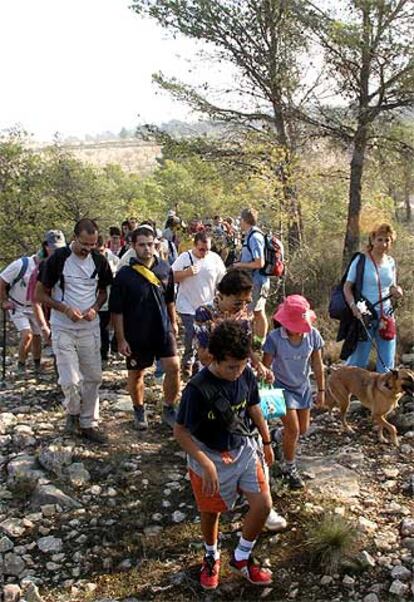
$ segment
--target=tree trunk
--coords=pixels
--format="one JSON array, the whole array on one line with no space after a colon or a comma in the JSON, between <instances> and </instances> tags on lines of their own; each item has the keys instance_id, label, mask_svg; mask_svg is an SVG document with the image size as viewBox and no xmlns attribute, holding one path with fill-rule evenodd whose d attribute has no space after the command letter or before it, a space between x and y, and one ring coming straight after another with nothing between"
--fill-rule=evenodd
<instances>
[{"instance_id":1,"label":"tree trunk","mask_svg":"<svg viewBox=\"0 0 414 602\"><path fill-rule=\"evenodd\" d=\"M405 215L405 219L407 223L411 223L412 219L412 211L410 194L409 190L406 190L405 193L404 197Z\"/></svg>"},{"instance_id":2,"label":"tree trunk","mask_svg":"<svg viewBox=\"0 0 414 602\"><path fill-rule=\"evenodd\" d=\"M359 250L360 238L361 193L361 189L365 155L367 142L367 125L360 125L357 131L354 141L354 148L350 168L350 176L349 197L348 214L343 254L343 264L345 267L352 254Z\"/></svg>"}]
</instances>

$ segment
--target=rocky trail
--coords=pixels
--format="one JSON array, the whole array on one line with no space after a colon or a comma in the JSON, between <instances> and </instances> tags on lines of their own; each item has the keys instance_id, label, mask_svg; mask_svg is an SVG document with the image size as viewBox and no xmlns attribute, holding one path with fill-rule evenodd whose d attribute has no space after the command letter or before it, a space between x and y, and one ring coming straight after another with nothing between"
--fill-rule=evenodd
<instances>
[{"instance_id":1,"label":"rocky trail","mask_svg":"<svg viewBox=\"0 0 414 602\"><path fill-rule=\"evenodd\" d=\"M147 381L147 395L151 411L149 431L142 435L133 430L131 409L122 362L113 362L105 372L101 393L101 424L110 441L106 446L93 445L63 435L64 418L60 393L51 364L39 382L29 376L0 391L0 576L4 602L135 602L145 600L245 600L358 601L371 602L414 599L414 402L406 397L395 420L401 431L400 449L378 443L365 410L353 401L350 421L357 431L351 436L342 433L337 419L325 413L315 413L310 431L301 446L301 464L308 481L305 492L289 492L278 479L272 479L275 508L288 519L288 529L281 534L264 533L257 546L257 554L274 569L274 586L259 591L228 572L226 561L236 541L245 507L241 506L221 520L223 564L221 585L215 593L205 594L198 587L197 573L202 551L197 512L186 476L185 461L168 428L160 421L161 388L149 374ZM320 520L327 511L348 518L358 528L359 544L353 559L331 576L310 565L304 540L309 523Z\"/></svg>"}]
</instances>

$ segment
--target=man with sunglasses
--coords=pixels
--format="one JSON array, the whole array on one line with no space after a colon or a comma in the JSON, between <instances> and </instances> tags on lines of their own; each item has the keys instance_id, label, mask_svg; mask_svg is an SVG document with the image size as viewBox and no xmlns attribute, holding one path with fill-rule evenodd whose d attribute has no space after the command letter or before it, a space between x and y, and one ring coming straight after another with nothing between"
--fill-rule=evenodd
<instances>
[{"instance_id":1,"label":"man with sunglasses","mask_svg":"<svg viewBox=\"0 0 414 602\"><path fill-rule=\"evenodd\" d=\"M99 416L99 399L98 392L102 378L99 320L98 312L107 299L107 287L113 282L111 269L105 257L97 252L98 228L94 221L86 218L76 222L73 241L70 245L56 250L45 262L40 273L35 295L37 301L51 307L51 318L52 344L56 359L59 379L65 398L64 403L67 416L65 430L69 434L80 434L85 438L96 443L106 443L106 438L97 428Z\"/></svg>"},{"instance_id":2,"label":"man with sunglasses","mask_svg":"<svg viewBox=\"0 0 414 602\"><path fill-rule=\"evenodd\" d=\"M180 254L173 264L172 269L174 273L174 281L179 283L176 305L184 327L184 339L183 372L184 376L191 376L192 367L194 356L194 322L196 309L202 305L212 303L217 285L226 272L225 266L219 255L211 251L211 237L205 232L197 232L194 237L193 249Z\"/></svg>"},{"instance_id":3,"label":"man with sunglasses","mask_svg":"<svg viewBox=\"0 0 414 602\"><path fill-rule=\"evenodd\" d=\"M134 410L134 425L139 430L145 430L149 427L144 402L144 379L145 369L152 366L155 359L160 359L165 373L163 384L164 402L163 421L173 428L175 421L175 406L179 392L179 360L177 354L175 336L177 329L174 300L174 287L173 276L169 263L155 256L155 233L148 224L144 224L132 233L132 244L136 256L131 258L129 266L125 266L118 272L111 290L109 308L112 313L119 352L125 356L128 372L128 390L132 399Z\"/></svg>"}]
</instances>

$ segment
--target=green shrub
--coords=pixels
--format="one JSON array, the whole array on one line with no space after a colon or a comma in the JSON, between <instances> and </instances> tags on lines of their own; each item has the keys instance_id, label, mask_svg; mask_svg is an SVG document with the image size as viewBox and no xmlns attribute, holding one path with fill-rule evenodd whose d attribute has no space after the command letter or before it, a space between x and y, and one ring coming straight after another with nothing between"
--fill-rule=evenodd
<instances>
[{"instance_id":1,"label":"green shrub","mask_svg":"<svg viewBox=\"0 0 414 602\"><path fill-rule=\"evenodd\" d=\"M341 516L333 514L328 514L316 522L310 525L305 535L305 549L309 562L312 567L318 567L328 574L335 573L345 561L349 559L355 552L358 544L358 536L356 528L346 519Z\"/></svg>"}]
</instances>

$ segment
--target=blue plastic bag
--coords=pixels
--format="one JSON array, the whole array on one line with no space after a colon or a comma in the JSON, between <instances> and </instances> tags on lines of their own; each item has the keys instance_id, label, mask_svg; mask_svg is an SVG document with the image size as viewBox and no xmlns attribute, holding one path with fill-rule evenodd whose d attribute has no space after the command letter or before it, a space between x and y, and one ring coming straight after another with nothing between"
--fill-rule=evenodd
<instances>
[{"instance_id":1,"label":"blue plastic bag","mask_svg":"<svg viewBox=\"0 0 414 602\"><path fill-rule=\"evenodd\" d=\"M282 417L286 415L286 403L284 393L284 389L280 388L275 388L262 385L259 388L260 405L264 418L268 420Z\"/></svg>"}]
</instances>

